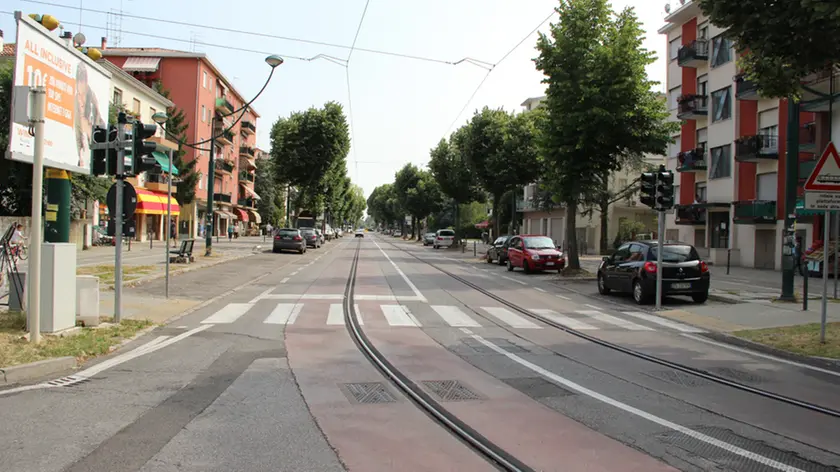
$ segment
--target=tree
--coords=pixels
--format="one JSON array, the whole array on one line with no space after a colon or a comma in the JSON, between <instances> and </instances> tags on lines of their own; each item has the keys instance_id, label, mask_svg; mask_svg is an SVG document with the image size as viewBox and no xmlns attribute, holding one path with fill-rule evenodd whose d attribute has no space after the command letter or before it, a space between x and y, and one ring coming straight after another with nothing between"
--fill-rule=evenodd
<instances>
[{"instance_id":1,"label":"tree","mask_svg":"<svg viewBox=\"0 0 840 472\"><path fill-rule=\"evenodd\" d=\"M394 183L395 194L400 205L412 218L412 240L415 235L416 228L415 215L411 210L414 206L412 190L416 188L421 178L419 169L415 165L408 163L396 173ZM403 234L405 232L403 226Z\"/></svg>"},{"instance_id":2,"label":"tree","mask_svg":"<svg viewBox=\"0 0 840 472\"><path fill-rule=\"evenodd\" d=\"M179 144L178 150L174 152L172 164L178 171L178 177L181 181L177 184L175 197L181 205L187 205L193 202L195 198L195 192L202 175L196 169L197 159L186 161L184 157L186 153L182 143L186 142L186 134L188 127L183 110L176 107L168 107L167 112L167 119L165 126L167 135L174 137ZM163 87L162 82L158 80L153 83L153 89L166 98L170 99L170 91Z\"/></svg>"},{"instance_id":3,"label":"tree","mask_svg":"<svg viewBox=\"0 0 840 472\"><path fill-rule=\"evenodd\" d=\"M385 184L375 188L367 200L367 206L369 214L374 217L377 222L386 226L390 226L399 220L403 221L405 210L401 207L397 198L395 188L393 184Z\"/></svg>"},{"instance_id":4,"label":"tree","mask_svg":"<svg viewBox=\"0 0 840 472\"><path fill-rule=\"evenodd\" d=\"M540 141L547 177L544 181L559 202L564 203L566 211L566 248L569 269L580 269L576 236L577 206L595 203L603 194L604 180L627 165L640 161L644 153L662 154L678 125L666 122L668 115L665 104L653 90L656 83L647 79L645 67L655 61L655 55L641 46L644 32L632 8L627 8L616 16L605 0L560 1L558 24L552 24L549 35L541 34L537 43L539 55L535 60L537 68L545 74L547 118L539 122L543 130Z\"/></svg>"},{"instance_id":5,"label":"tree","mask_svg":"<svg viewBox=\"0 0 840 472\"><path fill-rule=\"evenodd\" d=\"M413 164L406 164L396 175L394 186L400 204L412 218L412 239L416 236L420 239L419 225L421 221L441 207L444 198L439 186L432 175L427 171L418 170Z\"/></svg>"},{"instance_id":6,"label":"tree","mask_svg":"<svg viewBox=\"0 0 840 472\"><path fill-rule=\"evenodd\" d=\"M699 0L700 7L713 24L726 29L726 35L734 41L742 56L740 63L748 79L754 81L763 95L771 97L784 97L798 94L801 90L800 80L811 73L824 70L830 65L840 63L840 2L824 0L791 0L769 3L764 0Z\"/></svg>"},{"instance_id":7,"label":"tree","mask_svg":"<svg viewBox=\"0 0 840 472\"><path fill-rule=\"evenodd\" d=\"M528 112L517 115L512 115L500 109L494 111L486 107L474 115L469 123L463 127L461 132L455 134L455 144L485 191L492 195L495 234L499 234L500 228L499 207L501 198L504 193L531 182L541 173L537 140L536 114Z\"/></svg>"},{"instance_id":8,"label":"tree","mask_svg":"<svg viewBox=\"0 0 840 472\"><path fill-rule=\"evenodd\" d=\"M30 164L10 160L0 156L0 205L0 215L17 216L25 216L30 214L31 208L32 168ZM0 152L5 152L9 145L9 133L11 126L11 110L13 83L13 61L0 62Z\"/></svg>"},{"instance_id":9,"label":"tree","mask_svg":"<svg viewBox=\"0 0 840 472\"><path fill-rule=\"evenodd\" d=\"M456 233L455 238L457 243L460 237L458 209L461 204L484 200L484 194L471 167L466 163L457 146L451 142L457 140L456 135L464 131L459 130L448 140L442 139L437 146L430 151L430 157L429 168L433 177L438 184L443 194L447 196L454 201L454 226Z\"/></svg>"},{"instance_id":10,"label":"tree","mask_svg":"<svg viewBox=\"0 0 840 472\"><path fill-rule=\"evenodd\" d=\"M257 203L257 208L258 212L267 223L278 226L282 217L284 204L278 209L278 200L283 201L283 193L277 187L275 181L275 173L272 160L266 159L258 159L256 162L256 167L254 179L254 190L260 197Z\"/></svg>"}]
</instances>

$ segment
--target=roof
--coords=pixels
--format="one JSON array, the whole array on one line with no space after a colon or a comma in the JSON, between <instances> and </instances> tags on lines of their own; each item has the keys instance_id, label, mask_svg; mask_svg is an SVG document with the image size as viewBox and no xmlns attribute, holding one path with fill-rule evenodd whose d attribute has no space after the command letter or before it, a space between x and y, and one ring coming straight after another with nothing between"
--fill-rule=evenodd
<instances>
[{"instance_id":1,"label":"roof","mask_svg":"<svg viewBox=\"0 0 840 472\"><path fill-rule=\"evenodd\" d=\"M8 44L4 44L2 50L1 52L0 50L0 56L14 56L16 52L16 44L14 43L10 43Z\"/></svg>"},{"instance_id":2,"label":"roof","mask_svg":"<svg viewBox=\"0 0 840 472\"><path fill-rule=\"evenodd\" d=\"M165 104L167 108L174 107L175 103L168 99L153 89L138 80L130 74L124 71L112 63L104 59L100 59L96 62L108 70L114 75L118 75L119 76L128 82L142 90L146 93L152 96L159 101Z\"/></svg>"},{"instance_id":3,"label":"roof","mask_svg":"<svg viewBox=\"0 0 840 472\"><path fill-rule=\"evenodd\" d=\"M110 47L100 51L105 56L144 57L179 58L197 59L205 62L208 66L243 103L248 103L244 98L224 75L210 60L206 54L163 48L157 48L153 47L149 48L142 47L138 48L132 48ZM258 119L260 117L259 113L251 105L250 110Z\"/></svg>"},{"instance_id":4,"label":"roof","mask_svg":"<svg viewBox=\"0 0 840 472\"><path fill-rule=\"evenodd\" d=\"M536 97L532 97L525 100L520 106L528 106L528 104L538 101L542 101L547 97L544 95L542 96Z\"/></svg>"}]
</instances>

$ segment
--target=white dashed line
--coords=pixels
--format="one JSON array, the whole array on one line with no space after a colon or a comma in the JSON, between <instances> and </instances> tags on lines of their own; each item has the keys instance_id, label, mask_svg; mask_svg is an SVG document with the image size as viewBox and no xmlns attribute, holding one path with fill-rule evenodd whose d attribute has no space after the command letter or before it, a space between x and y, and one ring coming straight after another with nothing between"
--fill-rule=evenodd
<instances>
[{"instance_id":1,"label":"white dashed line","mask_svg":"<svg viewBox=\"0 0 840 472\"><path fill-rule=\"evenodd\" d=\"M571 300L570 298L562 295L556 294L555 295L555 296L564 300Z\"/></svg>"},{"instance_id":2,"label":"white dashed line","mask_svg":"<svg viewBox=\"0 0 840 472\"><path fill-rule=\"evenodd\" d=\"M547 291L539 287L532 287L536 290L544 293L547 293Z\"/></svg>"}]
</instances>

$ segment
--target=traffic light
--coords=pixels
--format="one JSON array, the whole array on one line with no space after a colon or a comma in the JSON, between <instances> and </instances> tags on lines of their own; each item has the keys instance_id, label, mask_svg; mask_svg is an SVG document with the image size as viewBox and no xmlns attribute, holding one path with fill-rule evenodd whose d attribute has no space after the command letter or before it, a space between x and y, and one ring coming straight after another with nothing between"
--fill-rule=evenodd
<instances>
[{"instance_id":1,"label":"traffic light","mask_svg":"<svg viewBox=\"0 0 840 472\"><path fill-rule=\"evenodd\" d=\"M662 166L657 174L656 195L656 205L658 210L668 210L674 207L674 176L672 172L665 170L664 166Z\"/></svg>"},{"instance_id":2,"label":"traffic light","mask_svg":"<svg viewBox=\"0 0 840 472\"><path fill-rule=\"evenodd\" d=\"M144 124L138 120L133 123L132 139L133 141L133 148L131 154L131 163L133 174L138 175L155 167L157 163L155 159L151 154L156 148L156 143L144 140L155 135L158 126L154 124Z\"/></svg>"},{"instance_id":3,"label":"traffic light","mask_svg":"<svg viewBox=\"0 0 840 472\"><path fill-rule=\"evenodd\" d=\"M645 205L654 209L656 205L657 179L657 174L652 172L643 172L640 178L641 192L640 201Z\"/></svg>"},{"instance_id":4,"label":"traffic light","mask_svg":"<svg viewBox=\"0 0 840 472\"><path fill-rule=\"evenodd\" d=\"M92 174L96 176L107 175L114 175L116 171L116 149L95 149L91 151ZM113 125L106 129L99 126L95 127L92 136L93 144L101 144L112 143L117 140L117 130Z\"/></svg>"}]
</instances>

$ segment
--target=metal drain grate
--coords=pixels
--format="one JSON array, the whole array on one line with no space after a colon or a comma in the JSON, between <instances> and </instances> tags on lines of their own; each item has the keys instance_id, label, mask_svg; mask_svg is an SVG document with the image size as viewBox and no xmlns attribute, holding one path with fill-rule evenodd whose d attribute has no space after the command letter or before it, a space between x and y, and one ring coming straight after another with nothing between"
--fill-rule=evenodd
<instances>
[{"instance_id":1,"label":"metal drain grate","mask_svg":"<svg viewBox=\"0 0 840 472\"><path fill-rule=\"evenodd\" d=\"M456 401L479 400L483 398L456 380L434 380L422 382L424 386L442 401Z\"/></svg>"},{"instance_id":2,"label":"metal drain grate","mask_svg":"<svg viewBox=\"0 0 840 472\"><path fill-rule=\"evenodd\" d=\"M708 371L719 376L736 381L746 383L760 383L764 381L760 376L746 371L728 367L715 367L707 369Z\"/></svg>"},{"instance_id":3,"label":"metal drain grate","mask_svg":"<svg viewBox=\"0 0 840 472\"><path fill-rule=\"evenodd\" d=\"M83 377L68 376L49 381L46 384L57 387L68 387L91 381L90 379Z\"/></svg>"},{"instance_id":4,"label":"metal drain grate","mask_svg":"<svg viewBox=\"0 0 840 472\"><path fill-rule=\"evenodd\" d=\"M709 381L699 377L679 371L671 370L665 370L661 371L653 371L644 374L648 376L660 380L686 387L698 387L708 385Z\"/></svg>"},{"instance_id":5,"label":"metal drain grate","mask_svg":"<svg viewBox=\"0 0 840 472\"><path fill-rule=\"evenodd\" d=\"M394 395L387 389L383 383L377 382L370 382L366 383L344 383L342 390L346 392L351 399L356 402L362 404L369 404L392 403L397 401Z\"/></svg>"},{"instance_id":6,"label":"metal drain grate","mask_svg":"<svg viewBox=\"0 0 840 472\"><path fill-rule=\"evenodd\" d=\"M514 378L500 379L505 383L534 399L558 397L564 397L576 395L576 393L559 386L540 377L522 377L520 378Z\"/></svg>"}]
</instances>

